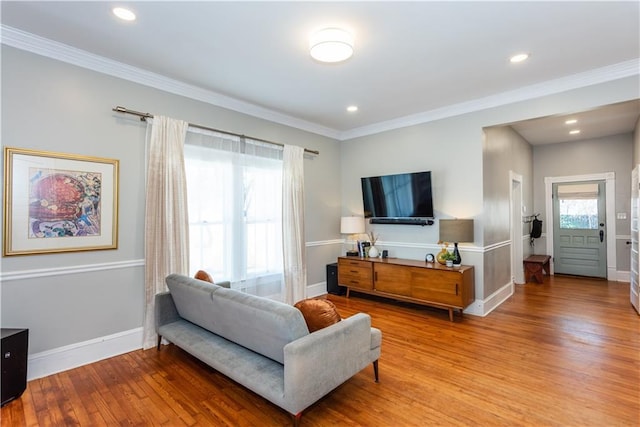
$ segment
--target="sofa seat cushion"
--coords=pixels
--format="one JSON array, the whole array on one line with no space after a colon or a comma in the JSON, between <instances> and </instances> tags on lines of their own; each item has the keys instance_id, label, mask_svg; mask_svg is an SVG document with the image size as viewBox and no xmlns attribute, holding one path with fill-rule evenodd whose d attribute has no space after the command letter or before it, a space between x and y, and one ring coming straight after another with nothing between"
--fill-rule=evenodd
<instances>
[{"instance_id":1,"label":"sofa seat cushion","mask_svg":"<svg viewBox=\"0 0 640 427\"><path fill-rule=\"evenodd\" d=\"M282 404L281 400L284 394L284 367L279 363L239 345L214 334L183 319L161 326L158 332L170 341L221 373L271 401L276 404Z\"/></svg>"},{"instance_id":2,"label":"sofa seat cushion","mask_svg":"<svg viewBox=\"0 0 640 427\"><path fill-rule=\"evenodd\" d=\"M339 322L341 319L336 307L331 301L324 299L305 299L295 304L294 307L298 308L302 313L310 333Z\"/></svg>"}]
</instances>

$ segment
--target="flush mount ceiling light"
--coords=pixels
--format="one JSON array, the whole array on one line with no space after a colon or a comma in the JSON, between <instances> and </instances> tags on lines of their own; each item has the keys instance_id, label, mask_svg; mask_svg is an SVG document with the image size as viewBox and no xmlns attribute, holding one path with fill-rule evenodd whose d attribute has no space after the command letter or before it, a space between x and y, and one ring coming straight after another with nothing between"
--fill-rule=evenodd
<instances>
[{"instance_id":1,"label":"flush mount ceiling light","mask_svg":"<svg viewBox=\"0 0 640 427\"><path fill-rule=\"evenodd\" d=\"M326 62L331 63L344 61L352 56L353 50L354 39L352 34L345 30L337 28L326 28L314 33L310 38L310 55L315 59L321 62Z\"/></svg>"},{"instance_id":2,"label":"flush mount ceiling light","mask_svg":"<svg viewBox=\"0 0 640 427\"><path fill-rule=\"evenodd\" d=\"M580 132L580 130L576 129L575 130L571 130L569 133L569 134L574 135L579 134Z\"/></svg>"},{"instance_id":3,"label":"flush mount ceiling light","mask_svg":"<svg viewBox=\"0 0 640 427\"><path fill-rule=\"evenodd\" d=\"M352 106L348 106L347 109L348 112L357 112L358 110L358 106L354 105L350 105Z\"/></svg>"},{"instance_id":4,"label":"flush mount ceiling light","mask_svg":"<svg viewBox=\"0 0 640 427\"><path fill-rule=\"evenodd\" d=\"M577 123L577 119L570 119L565 121L565 124L569 125Z\"/></svg>"},{"instance_id":5,"label":"flush mount ceiling light","mask_svg":"<svg viewBox=\"0 0 640 427\"><path fill-rule=\"evenodd\" d=\"M135 13L128 9L120 7L116 7L111 10L114 14L114 15L123 20L128 21L133 21L137 18L136 17Z\"/></svg>"},{"instance_id":6,"label":"flush mount ceiling light","mask_svg":"<svg viewBox=\"0 0 640 427\"><path fill-rule=\"evenodd\" d=\"M510 58L510 62L513 63L517 63L522 62L529 58L530 55L527 53L521 53L514 55Z\"/></svg>"}]
</instances>

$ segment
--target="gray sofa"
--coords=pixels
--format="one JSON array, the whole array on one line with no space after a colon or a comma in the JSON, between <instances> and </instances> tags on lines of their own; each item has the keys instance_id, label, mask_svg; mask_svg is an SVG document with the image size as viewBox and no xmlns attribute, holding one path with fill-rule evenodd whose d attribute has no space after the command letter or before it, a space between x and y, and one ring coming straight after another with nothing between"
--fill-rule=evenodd
<instances>
[{"instance_id":1,"label":"gray sofa","mask_svg":"<svg viewBox=\"0 0 640 427\"><path fill-rule=\"evenodd\" d=\"M163 337L230 378L292 414L296 426L301 419L302 411L373 362L375 381L378 382L378 362L381 344L381 332L370 325L370 315L359 313L310 334L302 314L297 308L283 303L251 295L181 275L173 274L165 278L169 291L155 296L156 329L158 336L158 351Z\"/></svg>"}]
</instances>

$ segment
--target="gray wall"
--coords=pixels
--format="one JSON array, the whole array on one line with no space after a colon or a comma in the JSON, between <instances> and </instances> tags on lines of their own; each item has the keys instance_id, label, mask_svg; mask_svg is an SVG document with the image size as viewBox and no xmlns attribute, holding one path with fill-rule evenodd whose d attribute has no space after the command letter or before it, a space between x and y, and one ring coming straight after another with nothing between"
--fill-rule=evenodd
<instances>
[{"instance_id":1,"label":"gray wall","mask_svg":"<svg viewBox=\"0 0 640 427\"><path fill-rule=\"evenodd\" d=\"M538 212L545 213L545 178L611 172L615 172L615 213L626 213L627 219L607 218L608 221L615 220L617 237L616 244L616 267L618 271L628 272L630 268L630 245L626 244L630 235L630 225L631 171L633 167L633 135L629 133L595 139L575 141L557 144L535 146L533 152L534 178L534 209ZM543 234L543 238L536 241L535 253L545 253L546 241ZM542 226L545 234L549 224L545 221Z\"/></svg>"},{"instance_id":2,"label":"gray wall","mask_svg":"<svg viewBox=\"0 0 640 427\"><path fill-rule=\"evenodd\" d=\"M639 91L638 79L632 77L511 104L506 106L490 108L484 110L344 141L342 148L342 211L344 215L363 213L359 180L361 176L429 169L433 172L435 214L439 218L466 217L475 219L475 243L471 246L461 246L464 264L475 265L476 299L486 299L492 296L494 290L501 287L510 270L508 258L509 248L504 246L493 249L492 244L501 238L509 239L508 234L489 228L485 236L488 215L497 215L501 218L508 218L509 205L505 201L508 179L504 178L505 188L493 196L484 196L483 177L493 172L483 169L483 128L502 125L528 119L585 110L621 101L635 99ZM392 256L421 259L427 251L437 250L438 228L437 224L431 227L379 225L369 226L380 233L381 247L389 249ZM520 161L510 157L513 167L526 167L526 158L521 166Z\"/></svg>"},{"instance_id":3,"label":"gray wall","mask_svg":"<svg viewBox=\"0 0 640 427\"><path fill-rule=\"evenodd\" d=\"M117 250L7 257L2 258L2 296L0 321L3 327L26 327L30 329L30 353L36 353L142 327L144 301L143 268L144 217L145 125L136 118L112 112L111 108L119 104L135 110L175 117L199 124L321 151L320 155L308 157L305 161L307 267L309 285L325 282L325 264L334 261L341 250L339 229L340 205L340 150L338 141L255 118L8 47L2 46L2 145L7 146L120 159L120 175L119 246Z\"/></svg>"},{"instance_id":4,"label":"gray wall","mask_svg":"<svg viewBox=\"0 0 640 427\"><path fill-rule=\"evenodd\" d=\"M511 213L510 204L511 190L510 171L522 176L522 197L523 205L529 209L533 204L533 158L531 145L509 126L497 126L484 129L483 158L483 202L484 242L485 246L498 245L511 240ZM485 252L485 265L493 267L485 269L483 296L489 296L511 281L511 244L522 245L522 239L514 242L494 248ZM521 237L526 228L524 224L519 224ZM531 215L530 211L524 215Z\"/></svg>"},{"instance_id":5,"label":"gray wall","mask_svg":"<svg viewBox=\"0 0 640 427\"><path fill-rule=\"evenodd\" d=\"M2 144L10 146L114 158L121 161L120 194L119 249L109 251L10 257L2 258L2 284L0 321L4 327L27 327L31 330L30 353L36 353L124 332L141 326L144 301L143 282L144 141L145 127L137 119L113 113L110 109L117 105L183 119L207 126L319 150L321 155L305 160L307 266L310 285L323 282L325 265L342 252L339 230L339 216L363 212L359 178L368 175L423 170L434 172L434 201L437 218L462 217L475 219L475 243L461 247L465 263L476 266L476 298L486 298L499 283L485 283L484 269L499 272L510 267L484 241L484 210L495 211L495 207L483 198L483 128L558 113L577 111L636 98L639 90L637 78L633 77L563 93L430 122L338 143L333 140L67 64L4 46L2 52ZM388 248L394 256L422 259L426 251L437 250L438 225L430 227L400 226L376 226L382 249ZM497 272L489 277L502 277ZM484 252L494 252L486 258Z\"/></svg>"}]
</instances>

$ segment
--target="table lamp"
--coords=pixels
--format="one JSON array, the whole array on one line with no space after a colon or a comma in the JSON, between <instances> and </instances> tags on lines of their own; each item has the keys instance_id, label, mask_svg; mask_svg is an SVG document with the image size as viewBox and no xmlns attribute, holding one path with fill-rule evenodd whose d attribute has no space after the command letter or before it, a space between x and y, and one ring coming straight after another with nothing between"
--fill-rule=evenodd
<instances>
[{"instance_id":1,"label":"table lamp","mask_svg":"<svg viewBox=\"0 0 640 427\"><path fill-rule=\"evenodd\" d=\"M439 219L439 240L445 242L454 242L454 254L456 258L453 262L454 266L461 266L461 257L458 248L458 243L463 242L474 242L474 230L473 219Z\"/></svg>"},{"instance_id":2,"label":"table lamp","mask_svg":"<svg viewBox=\"0 0 640 427\"><path fill-rule=\"evenodd\" d=\"M353 243L353 235L358 234L364 233L365 229L365 223L363 217L349 216L351 217L341 217L340 228L341 234L350 234L350 239ZM358 256L358 251L355 247L354 243L351 250L347 250L346 255L349 256Z\"/></svg>"}]
</instances>

